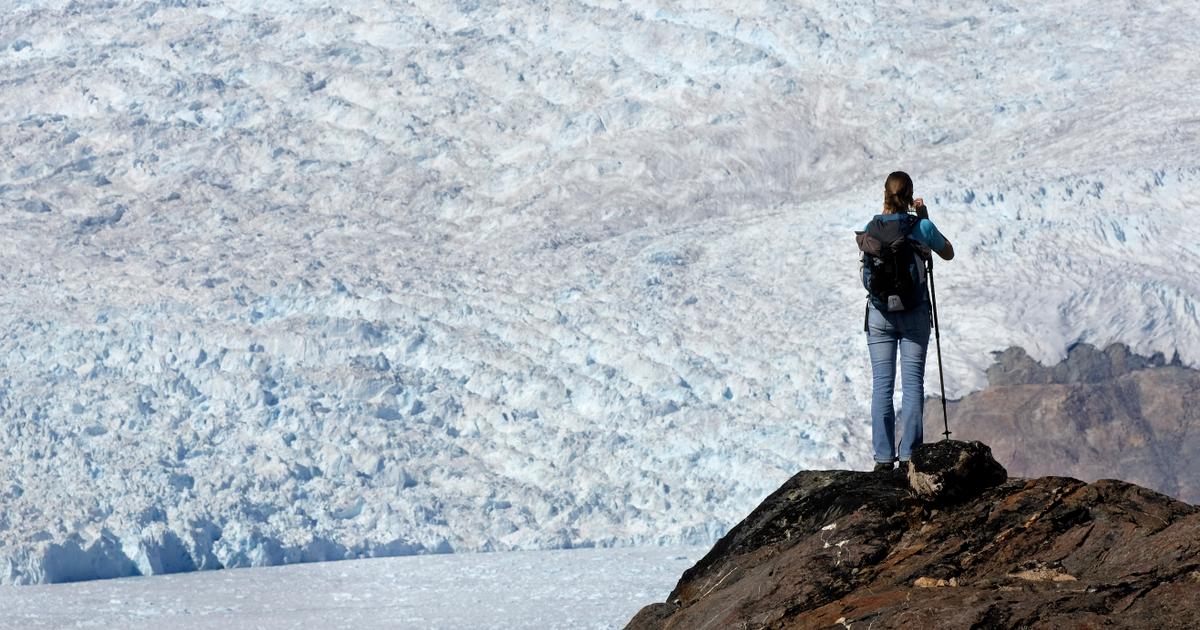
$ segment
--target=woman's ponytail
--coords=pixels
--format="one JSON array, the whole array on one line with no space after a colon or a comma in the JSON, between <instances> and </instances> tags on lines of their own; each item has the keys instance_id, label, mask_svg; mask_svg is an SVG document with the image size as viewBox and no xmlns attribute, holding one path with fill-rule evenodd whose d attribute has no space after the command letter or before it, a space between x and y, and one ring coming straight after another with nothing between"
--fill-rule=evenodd
<instances>
[{"instance_id":1,"label":"woman's ponytail","mask_svg":"<svg viewBox=\"0 0 1200 630\"><path fill-rule=\"evenodd\" d=\"M900 214L906 213L913 205L913 182L907 173L900 171L896 171L889 174L885 182L883 203L885 212Z\"/></svg>"}]
</instances>

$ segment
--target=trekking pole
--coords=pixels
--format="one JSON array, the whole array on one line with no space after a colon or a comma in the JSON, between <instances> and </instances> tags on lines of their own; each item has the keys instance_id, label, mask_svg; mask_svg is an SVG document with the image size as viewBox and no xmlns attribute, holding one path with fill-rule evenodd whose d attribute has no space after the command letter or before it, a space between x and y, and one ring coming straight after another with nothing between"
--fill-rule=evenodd
<instances>
[{"instance_id":1,"label":"trekking pole","mask_svg":"<svg viewBox=\"0 0 1200 630\"><path fill-rule=\"evenodd\" d=\"M946 399L944 385L944 379L940 346L940 332L936 302L936 293L934 284L932 256L927 262L927 275L929 282L929 287L933 317L935 336L935 341L938 358L939 378L941 390L941 402L943 411L944 431L944 439L948 440L951 433L948 428L948 423Z\"/></svg>"}]
</instances>

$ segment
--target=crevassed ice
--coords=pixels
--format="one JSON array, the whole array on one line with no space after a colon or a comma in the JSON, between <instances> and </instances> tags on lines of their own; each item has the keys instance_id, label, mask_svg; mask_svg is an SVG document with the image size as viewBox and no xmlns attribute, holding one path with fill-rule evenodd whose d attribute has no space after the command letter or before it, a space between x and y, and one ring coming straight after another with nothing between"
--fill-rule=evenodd
<instances>
[{"instance_id":1,"label":"crevassed ice","mask_svg":"<svg viewBox=\"0 0 1200 630\"><path fill-rule=\"evenodd\" d=\"M685 3L645 4L357 3L21 3L0 17L0 282L0 427L0 582L37 582L422 552L712 541L796 469L868 465L868 379L853 231L877 209L881 179L893 168L908 170L960 257L936 268L948 395L980 388L991 351L1019 344L1040 360L1055 361L1072 341L1119 342L1197 362L1198 249L1186 226L1198 201L1196 81L1178 81L1179 60L1193 58L1198 8L1182 1L1135 13L1076 1L1043 8L985 2L904 8L849 1L801 7L779 1L716 9Z\"/></svg>"}]
</instances>

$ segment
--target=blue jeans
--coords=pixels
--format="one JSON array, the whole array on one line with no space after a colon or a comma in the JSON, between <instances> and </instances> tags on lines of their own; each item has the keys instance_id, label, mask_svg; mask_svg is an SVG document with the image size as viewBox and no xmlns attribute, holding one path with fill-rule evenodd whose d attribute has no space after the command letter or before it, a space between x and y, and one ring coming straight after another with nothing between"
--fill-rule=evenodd
<instances>
[{"instance_id":1,"label":"blue jeans","mask_svg":"<svg viewBox=\"0 0 1200 630\"><path fill-rule=\"evenodd\" d=\"M868 348L872 365L873 387L871 408L874 457L876 462L893 462L898 458L904 462L911 458L913 446L923 444L924 367L931 326L930 307L927 302L909 311L881 312L869 305L866 324ZM901 367L902 399L899 448L896 447L896 418L893 403L897 346L899 350Z\"/></svg>"}]
</instances>

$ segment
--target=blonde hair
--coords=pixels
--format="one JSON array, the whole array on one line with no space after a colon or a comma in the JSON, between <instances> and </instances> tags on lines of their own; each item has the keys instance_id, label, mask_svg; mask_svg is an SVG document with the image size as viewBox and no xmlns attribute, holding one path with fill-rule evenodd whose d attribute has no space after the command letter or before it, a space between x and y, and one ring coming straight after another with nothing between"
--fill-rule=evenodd
<instances>
[{"instance_id":1,"label":"blonde hair","mask_svg":"<svg viewBox=\"0 0 1200 630\"><path fill-rule=\"evenodd\" d=\"M896 171L889 174L884 184L884 199L883 204L885 213L904 214L913 204L913 181L907 173L900 171Z\"/></svg>"}]
</instances>

